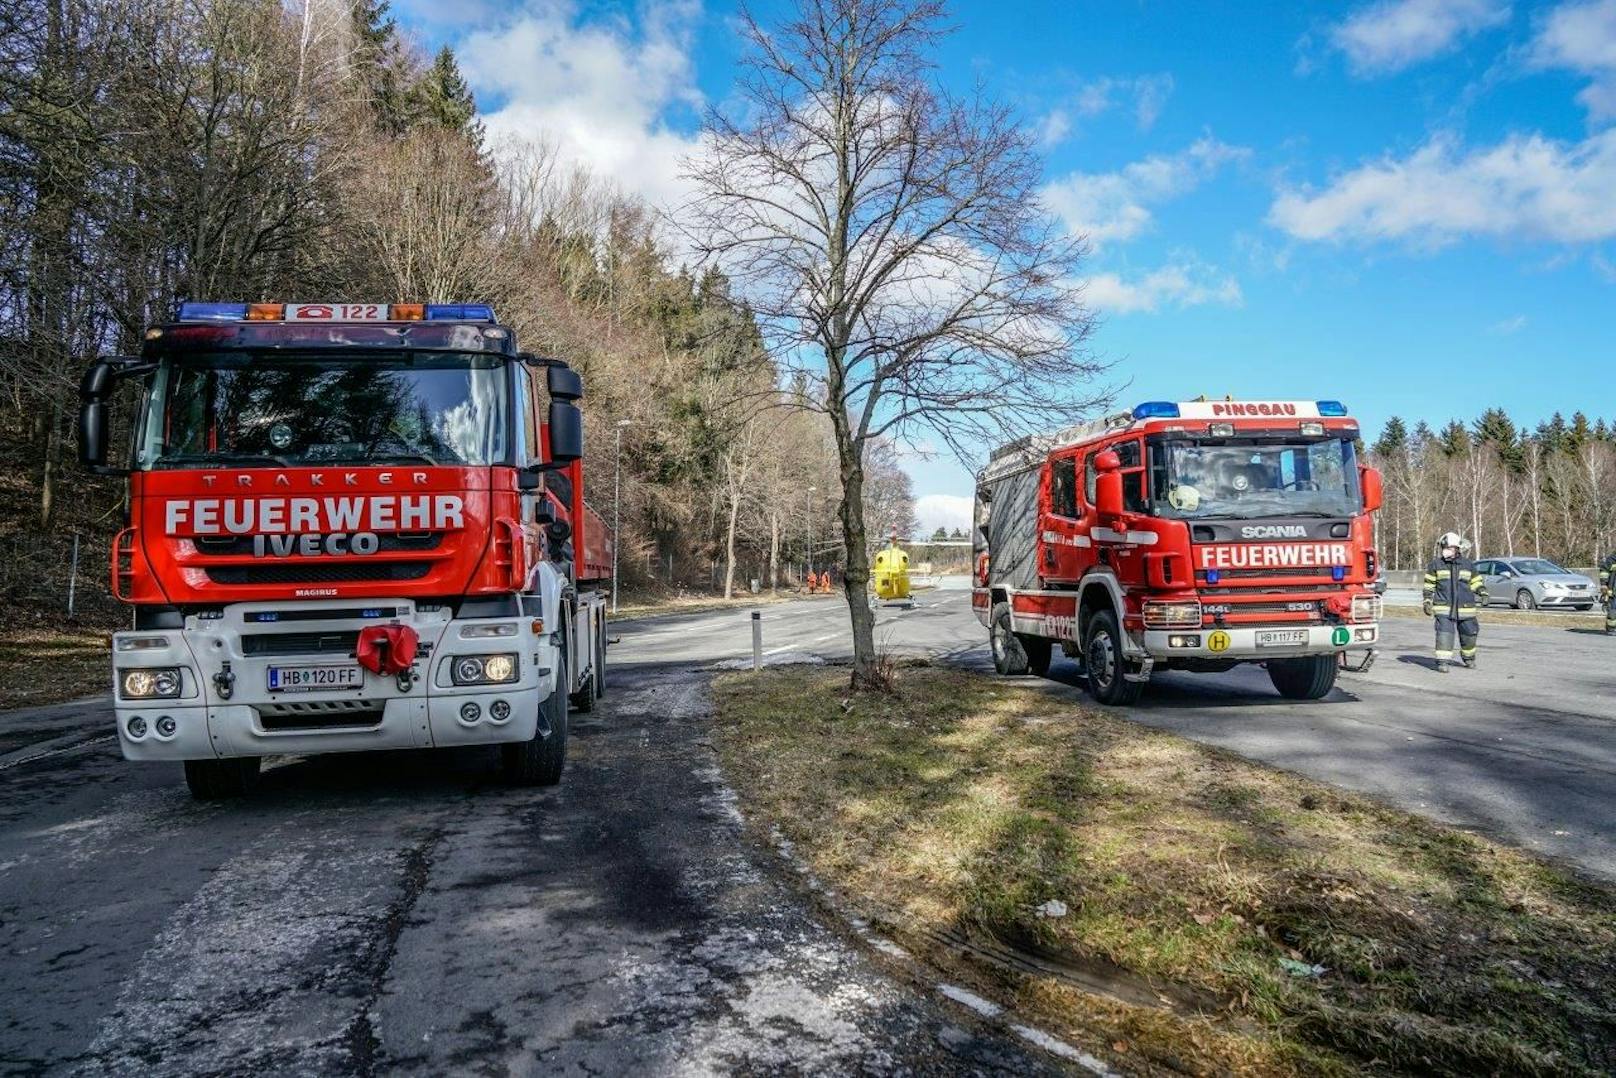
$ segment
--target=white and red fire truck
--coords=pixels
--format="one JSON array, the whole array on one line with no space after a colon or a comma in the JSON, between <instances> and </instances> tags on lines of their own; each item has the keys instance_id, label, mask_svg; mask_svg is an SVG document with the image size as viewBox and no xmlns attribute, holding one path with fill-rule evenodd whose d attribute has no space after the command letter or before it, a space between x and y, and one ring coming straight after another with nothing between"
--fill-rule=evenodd
<instances>
[{"instance_id":1,"label":"white and red fire truck","mask_svg":"<svg viewBox=\"0 0 1616 1078\"><path fill-rule=\"evenodd\" d=\"M1262 663L1280 694L1297 699L1318 699L1332 690L1343 651L1373 648L1382 604L1373 587L1377 571L1371 514L1381 505L1381 477L1356 459L1357 424L1338 401L1149 401L1127 412L1048 435L1025 438L998 449L977 479L974 527L974 610L989 632L996 669L1002 674L1044 673L1055 645L1078 663L1095 698L1110 705L1132 703L1155 671L1222 672L1242 663Z\"/></svg>"},{"instance_id":2,"label":"white and red fire truck","mask_svg":"<svg viewBox=\"0 0 1616 1078\"><path fill-rule=\"evenodd\" d=\"M611 535L583 499L581 380L565 363L518 351L513 334L481 304L181 303L174 322L147 329L141 355L97 361L81 384L80 456L92 470L129 476L129 519L112 546L111 588L133 608L133 628L113 636L116 729L122 752L130 760L181 760L193 794L215 798L243 793L257 780L262 756L499 743L508 779L529 785L559 782L565 758L569 705L588 711L605 688L605 588L611 569ZM127 465L107 467L108 417L119 383L139 385L141 393Z\"/></svg>"}]
</instances>

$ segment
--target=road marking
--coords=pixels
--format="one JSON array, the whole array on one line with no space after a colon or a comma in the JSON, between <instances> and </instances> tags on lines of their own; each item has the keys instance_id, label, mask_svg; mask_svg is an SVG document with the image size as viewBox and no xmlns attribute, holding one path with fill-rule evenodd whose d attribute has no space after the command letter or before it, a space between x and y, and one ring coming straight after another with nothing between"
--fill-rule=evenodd
<instances>
[{"instance_id":1,"label":"road marking","mask_svg":"<svg viewBox=\"0 0 1616 1078\"><path fill-rule=\"evenodd\" d=\"M78 748L114 740L116 734L89 735L79 733L65 735L19 749L0 757L0 771L72 751Z\"/></svg>"}]
</instances>

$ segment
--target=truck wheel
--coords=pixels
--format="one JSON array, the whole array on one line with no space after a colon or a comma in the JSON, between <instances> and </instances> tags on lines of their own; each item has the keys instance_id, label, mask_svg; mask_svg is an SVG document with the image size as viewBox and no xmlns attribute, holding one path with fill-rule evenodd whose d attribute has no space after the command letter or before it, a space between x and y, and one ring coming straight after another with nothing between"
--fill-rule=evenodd
<instances>
[{"instance_id":1,"label":"truck wheel","mask_svg":"<svg viewBox=\"0 0 1616 1078\"><path fill-rule=\"evenodd\" d=\"M1271 681L1282 696L1292 699L1316 700L1325 697L1335 685L1339 668L1339 660L1336 654L1268 661L1267 666Z\"/></svg>"},{"instance_id":2,"label":"truck wheel","mask_svg":"<svg viewBox=\"0 0 1616 1078\"><path fill-rule=\"evenodd\" d=\"M584 679L580 688L569 697L569 701L572 707L579 712L587 714L594 710L598 694L595 671L592 669L588 676ZM597 658L595 665L599 666Z\"/></svg>"},{"instance_id":3,"label":"truck wheel","mask_svg":"<svg viewBox=\"0 0 1616 1078\"><path fill-rule=\"evenodd\" d=\"M243 757L208 760L184 760L184 771L187 784L193 797L199 800L219 800L243 796L256 786L260 775L260 757Z\"/></svg>"},{"instance_id":4,"label":"truck wheel","mask_svg":"<svg viewBox=\"0 0 1616 1078\"><path fill-rule=\"evenodd\" d=\"M607 643L607 630L605 616L603 608L597 629L596 638L595 672L594 677L596 694L596 698L604 698L607 693L606 659Z\"/></svg>"},{"instance_id":5,"label":"truck wheel","mask_svg":"<svg viewBox=\"0 0 1616 1078\"><path fill-rule=\"evenodd\" d=\"M1138 702L1145 683L1126 680L1122 635L1114 614L1108 610L1102 610L1089 621L1084 654L1090 693L1098 702L1113 706L1126 706Z\"/></svg>"},{"instance_id":6,"label":"truck wheel","mask_svg":"<svg viewBox=\"0 0 1616 1078\"><path fill-rule=\"evenodd\" d=\"M1028 655L1023 648L1019 637L1012 631L1010 606L1006 603L1000 603L993 606L990 629L990 646L996 671L1002 675L1010 676L1027 674L1030 667Z\"/></svg>"},{"instance_id":7,"label":"truck wheel","mask_svg":"<svg viewBox=\"0 0 1616 1078\"><path fill-rule=\"evenodd\" d=\"M568 695L566 691L566 667L564 657L557 672L557 687L541 705L538 728L533 738L523 742L502 745L502 762L505 779L515 786L550 786L560 782L565 760L568 725Z\"/></svg>"},{"instance_id":8,"label":"truck wheel","mask_svg":"<svg viewBox=\"0 0 1616 1078\"><path fill-rule=\"evenodd\" d=\"M1017 640L1027 658L1028 669L1031 674L1038 676L1046 675L1050 666L1052 651L1052 641L1048 638L1017 633Z\"/></svg>"}]
</instances>

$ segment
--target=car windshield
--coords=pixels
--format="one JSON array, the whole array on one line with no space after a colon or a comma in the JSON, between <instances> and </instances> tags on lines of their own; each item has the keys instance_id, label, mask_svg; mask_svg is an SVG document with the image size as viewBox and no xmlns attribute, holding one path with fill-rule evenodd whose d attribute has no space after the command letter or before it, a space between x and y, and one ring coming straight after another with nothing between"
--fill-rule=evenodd
<instances>
[{"instance_id":1,"label":"car windshield","mask_svg":"<svg viewBox=\"0 0 1616 1078\"><path fill-rule=\"evenodd\" d=\"M1518 574L1530 576L1543 575L1571 575L1569 571L1546 559L1528 559L1505 564Z\"/></svg>"},{"instance_id":2,"label":"car windshield","mask_svg":"<svg viewBox=\"0 0 1616 1078\"><path fill-rule=\"evenodd\" d=\"M1277 516L1350 517L1361 510L1354 444L1348 439L1288 442L1254 439L1232 439L1209 442L1165 440L1152 446L1152 488L1157 511L1166 516L1198 519L1220 517L1243 519Z\"/></svg>"},{"instance_id":3,"label":"car windshield","mask_svg":"<svg viewBox=\"0 0 1616 1078\"><path fill-rule=\"evenodd\" d=\"M508 391L503 357L476 354L402 351L358 358L254 352L189 355L164 360L155 375L137 457L138 467L149 468L274 465L299 466L364 462L475 465L494 464L505 457Z\"/></svg>"}]
</instances>

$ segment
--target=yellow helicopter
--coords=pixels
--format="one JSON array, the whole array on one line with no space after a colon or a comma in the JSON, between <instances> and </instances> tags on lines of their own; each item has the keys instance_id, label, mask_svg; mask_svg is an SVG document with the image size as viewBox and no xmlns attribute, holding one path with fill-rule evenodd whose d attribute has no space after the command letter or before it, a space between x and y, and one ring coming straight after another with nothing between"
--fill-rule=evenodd
<instances>
[{"instance_id":1,"label":"yellow helicopter","mask_svg":"<svg viewBox=\"0 0 1616 1078\"><path fill-rule=\"evenodd\" d=\"M887 547L880 550L875 555L872 577L874 600L887 605L907 606L912 607L914 602L910 592L909 571L909 554L898 546L897 536L894 532Z\"/></svg>"}]
</instances>

